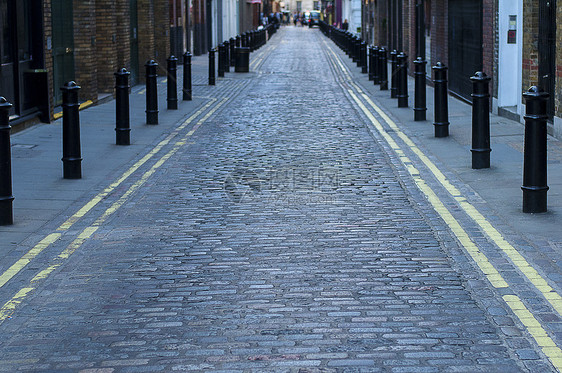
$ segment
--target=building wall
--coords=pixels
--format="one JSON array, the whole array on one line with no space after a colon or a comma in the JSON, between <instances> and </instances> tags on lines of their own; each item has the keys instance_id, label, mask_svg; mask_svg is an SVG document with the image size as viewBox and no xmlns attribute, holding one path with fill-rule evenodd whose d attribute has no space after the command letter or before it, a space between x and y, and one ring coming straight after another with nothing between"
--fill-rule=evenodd
<instances>
[{"instance_id":1,"label":"building wall","mask_svg":"<svg viewBox=\"0 0 562 373\"><path fill-rule=\"evenodd\" d=\"M144 65L148 60L155 59L154 50L155 43L154 20L154 10L153 1L149 0L138 0L138 6L137 10L138 16L138 27L139 61L139 67L140 71L139 78L141 81L145 81Z\"/></svg>"},{"instance_id":2,"label":"building wall","mask_svg":"<svg viewBox=\"0 0 562 373\"><path fill-rule=\"evenodd\" d=\"M555 88L556 86L555 107L555 116L561 119L562 115L562 0L557 0L557 6L556 35L556 67L555 71L556 75L556 81ZM561 133L562 127L562 123L557 123L556 130ZM559 122L558 120L555 122Z\"/></svg>"},{"instance_id":3,"label":"building wall","mask_svg":"<svg viewBox=\"0 0 562 373\"><path fill-rule=\"evenodd\" d=\"M522 92L526 91L530 86L538 84L538 26L539 12L538 1L534 0L523 0L523 47L522 72Z\"/></svg>"},{"instance_id":4,"label":"building wall","mask_svg":"<svg viewBox=\"0 0 562 373\"><path fill-rule=\"evenodd\" d=\"M448 57L448 12L447 14L448 6L448 0L432 0L431 7L432 19L431 30L432 28L431 37L431 51L425 51L431 54L431 61L436 63L441 62L447 65Z\"/></svg>"},{"instance_id":5,"label":"building wall","mask_svg":"<svg viewBox=\"0 0 562 373\"><path fill-rule=\"evenodd\" d=\"M342 18L343 20L347 19L349 24L349 31L357 34L358 27L360 30L362 25L361 19L362 7L361 0L342 0Z\"/></svg>"},{"instance_id":6,"label":"building wall","mask_svg":"<svg viewBox=\"0 0 562 373\"><path fill-rule=\"evenodd\" d=\"M222 21L222 34L220 40L226 40L236 36L238 33L238 21L239 17L238 4L238 0L223 0Z\"/></svg>"},{"instance_id":7,"label":"building wall","mask_svg":"<svg viewBox=\"0 0 562 373\"><path fill-rule=\"evenodd\" d=\"M96 101L98 89L97 74L97 66L96 45L99 42L96 37L96 14L95 1L91 0L87 1L73 0L74 20L74 47L75 69L75 79L77 84L81 86L79 93L79 99Z\"/></svg>"},{"instance_id":8,"label":"building wall","mask_svg":"<svg viewBox=\"0 0 562 373\"><path fill-rule=\"evenodd\" d=\"M496 49L496 25L498 8L497 7L496 0L483 0L483 28L482 32L483 40L483 71L489 76L494 78L492 84L490 84L490 94L493 98L493 87L496 81L494 74L494 61ZM510 0L510 2L516 2L516 0Z\"/></svg>"},{"instance_id":9,"label":"building wall","mask_svg":"<svg viewBox=\"0 0 562 373\"><path fill-rule=\"evenodd\" d=\"M114 84L114 72L118 70L117 59L117 25L116 2L112 0L95 0L95 5L96 49L95 47L96 55L94 61L97 61L97 76L98 84L97 89L99 92L112 93ZM80 63L76 65L80 68Z\"/></svg>"},{"instance_id":10,"label":"building wall","mask_svg":"<svg viewBox=\"0 0 562 373\"><path fill-rule=\"evenodd\" d=\"M116 11L119 16L116 19L117 23L116 28L117 38L116 36L117 44L117 51L116 55L117 61L117 70L124 67L130 70L131 56L130 39L131 35L130 30L130 22L123 22L119 20L130 20L130 9L129 0L117 0Z\"/></svg>"},{"instance_id":11,"label":"building wall","mask_svg":"<svg viewBox=\"0 0 562 373\"><path fill-rule=\"evenodd\" d=\"M49 118L52 118L54 113L54 97L53 90L54 84L52 70L53 72L52 37L53 33L52 28L51 0L43 0L43 20L44 44L45 68L48 72L48 80L49 110Z\"/></svg>"},{"instance_id":12,"label":"building wall","mask_svg":"<svg viewBox=\"0 0 562 373\"><path fill-rule=\"evenodd\" d=\"M167 63L167 59L170 55L170 27L169 16L170 12L169 1L153 0L154 12L154 57L160 66L160 73L164 73Z\"/></svg>"}]
</instances>

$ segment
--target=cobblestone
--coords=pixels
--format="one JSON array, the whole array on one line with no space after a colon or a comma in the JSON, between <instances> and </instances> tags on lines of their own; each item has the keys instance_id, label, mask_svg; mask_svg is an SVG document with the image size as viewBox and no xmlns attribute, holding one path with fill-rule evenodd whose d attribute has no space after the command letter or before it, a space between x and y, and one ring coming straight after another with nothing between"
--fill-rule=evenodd
<instances>
[{"instance_id":1,"label":"cobblestone","mask_svg":"<svg viewBox=\"0 0 562 373\"><path fill-rule=\"evenodd\" d=\"M469 283L473 268L454 252L459 248L441 221L434 218L427 201L411 190L379 142L364 126L364 119L335 78L316 29L285 28L261 51L264 61L259 71L247 75L252 87L232 93L232 100L200 127L190 139L93 237L23 305L22 312L0 327L0 366L13 367L8 354L22 351L38 360L16 366L21 371L54 371L64 362L83 362L83 373L174 371L245 372L354 372L521 371L530 366L550 371L550 365L541 365L532 347L509 339L515 326L509 313L497 305L485 307ZM484 283L484 290L495 295Z\"/></svg>"}]
</instances>

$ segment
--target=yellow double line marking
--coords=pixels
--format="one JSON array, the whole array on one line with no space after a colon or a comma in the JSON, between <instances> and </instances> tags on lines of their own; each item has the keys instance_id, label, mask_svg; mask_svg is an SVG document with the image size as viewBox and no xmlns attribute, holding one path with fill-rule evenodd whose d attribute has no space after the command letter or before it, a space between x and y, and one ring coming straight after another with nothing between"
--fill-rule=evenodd
<instances>
[{"instance_id":1,"label":"yellow double line marking","mask_svg":"<svg viewBox=\"0 0 562 373\"><path fill-rule=\"evenodd\" d=\"M437 167L391 119L355 84L351 80L351 76L332 49L324 42L334 60L350 84L364 101L368 103L430 171L439 182L455 199L464 211L509 258L513 263L544 297L558 313L562 316L562 298L547 282L524 258L513 246L506 241L503 237L481 213L463 197L460 191L454 187ZM352 90L348 89L349 94L401 161L420 190L426 197L432 206L451 230L492 285L497 288L505 288L509 286L498 271L472 240L466 232L420 175L414 165L394 139L388 134L380 123ZM504 295L503 299L534 339L558 371L562 371L562 351L547 334L543 327L526 307L519 297L515 295Z\"/></svg>"},{"instance_id":2,"label":"yellow double line marking","mask_svg":"<svg viewBox=\"0 0 562 373\"><path fill-rule=\"evenodd\" d=\"M16 308L31 291L35 289L35 284L39 281L44 279L69 258L82 244L94 234L103 223L125 203L128 198L146 182L148 178L182 147L186 144L186 140L195 133L198 128L226 102L229 98L223 98L197 122L191 130L180 140L174 143L172 149L165 154L147 171L115 202L91 225L84 229L55 259L55 263L35 275L28 286L23 288L0 309L0 324L12 315ZM214 98L186 120L154 148L125 172L114 182L97 195L57 228L56 232L50 234L43 239L4 272L0 276L0 288L4 285L45 249L58 240L63 232L67 230L113 191L144 164L161 150L165 145L169 144L177 134L218 100Z\"/></svg>"},{"instance_id":3,"label":"yellow double line marking","mask_svg":"<svg viewBox=\"0 0 562 373\"><path fill-rule=\"evenodd\" d=\"M92 105L94 101L88 100L79 105L79 110L82 110ZM63 112L61 111L59 112L58 112L53 115L53 119L56 120L60 119L63 115Z\"/></svg>"}]
</instances>

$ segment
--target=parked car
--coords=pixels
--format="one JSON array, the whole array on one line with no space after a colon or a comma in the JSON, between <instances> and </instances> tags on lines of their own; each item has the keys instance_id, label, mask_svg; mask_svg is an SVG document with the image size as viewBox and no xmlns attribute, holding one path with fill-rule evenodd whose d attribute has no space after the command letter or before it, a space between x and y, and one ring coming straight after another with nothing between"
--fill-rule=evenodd
<instances>
[{"instance_id":1,"label":"parked car","mask_svg":"<svg viewBox=\"0 0 562 373\"><path fill-rule=\"evenodd\" d=\"M318 11L311 11L309 15L308 24L309 27L318 26L319 26L320 16L320 12Z\"/></svg>"}]
</instances>

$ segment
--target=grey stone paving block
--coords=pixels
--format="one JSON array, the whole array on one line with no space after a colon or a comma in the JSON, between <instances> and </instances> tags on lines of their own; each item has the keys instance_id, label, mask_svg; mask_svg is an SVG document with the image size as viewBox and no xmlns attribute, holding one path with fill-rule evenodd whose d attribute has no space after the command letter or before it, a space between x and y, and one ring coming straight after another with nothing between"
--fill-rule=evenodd
<instances>
[{"instance_id":1,"label":"grey stone paving block","mask_svg":"<svg viewBox=\"0 0 562 373\"><path fill-rule=\"evenodd\" d=\"M19 364L18 370L37 371L83 363L84 369L113 368L117 371L332 372L378 372L491 371L495 369L548 371L552 368L536 350L526 334L518 333L498 294L481 277L394 155L387 154L383 140L367 131L364 116L350 100L327 59L322 37L316 30L285 28L257 53L272 52L258 72L230 80L220 80L217 88L199 87L203 93L219 98L232 96L220 111L210 117L168 161L58 270L32 294L9 322L0 326L0 368L19 353L37 359ZM520 291L529 296L529 306L555 325L557 321L541 299L522 282ZM95 213L112 204L121 195L116 191ZM74 193L81 196L93 186L85 184ZM75 226L76 233L91 223L84 221ZM485 240L474 226L470 233ZM239 79L249 85L235 86ZM133 185L129 180L120 192Z\"/></svg>"}]
</instances>

